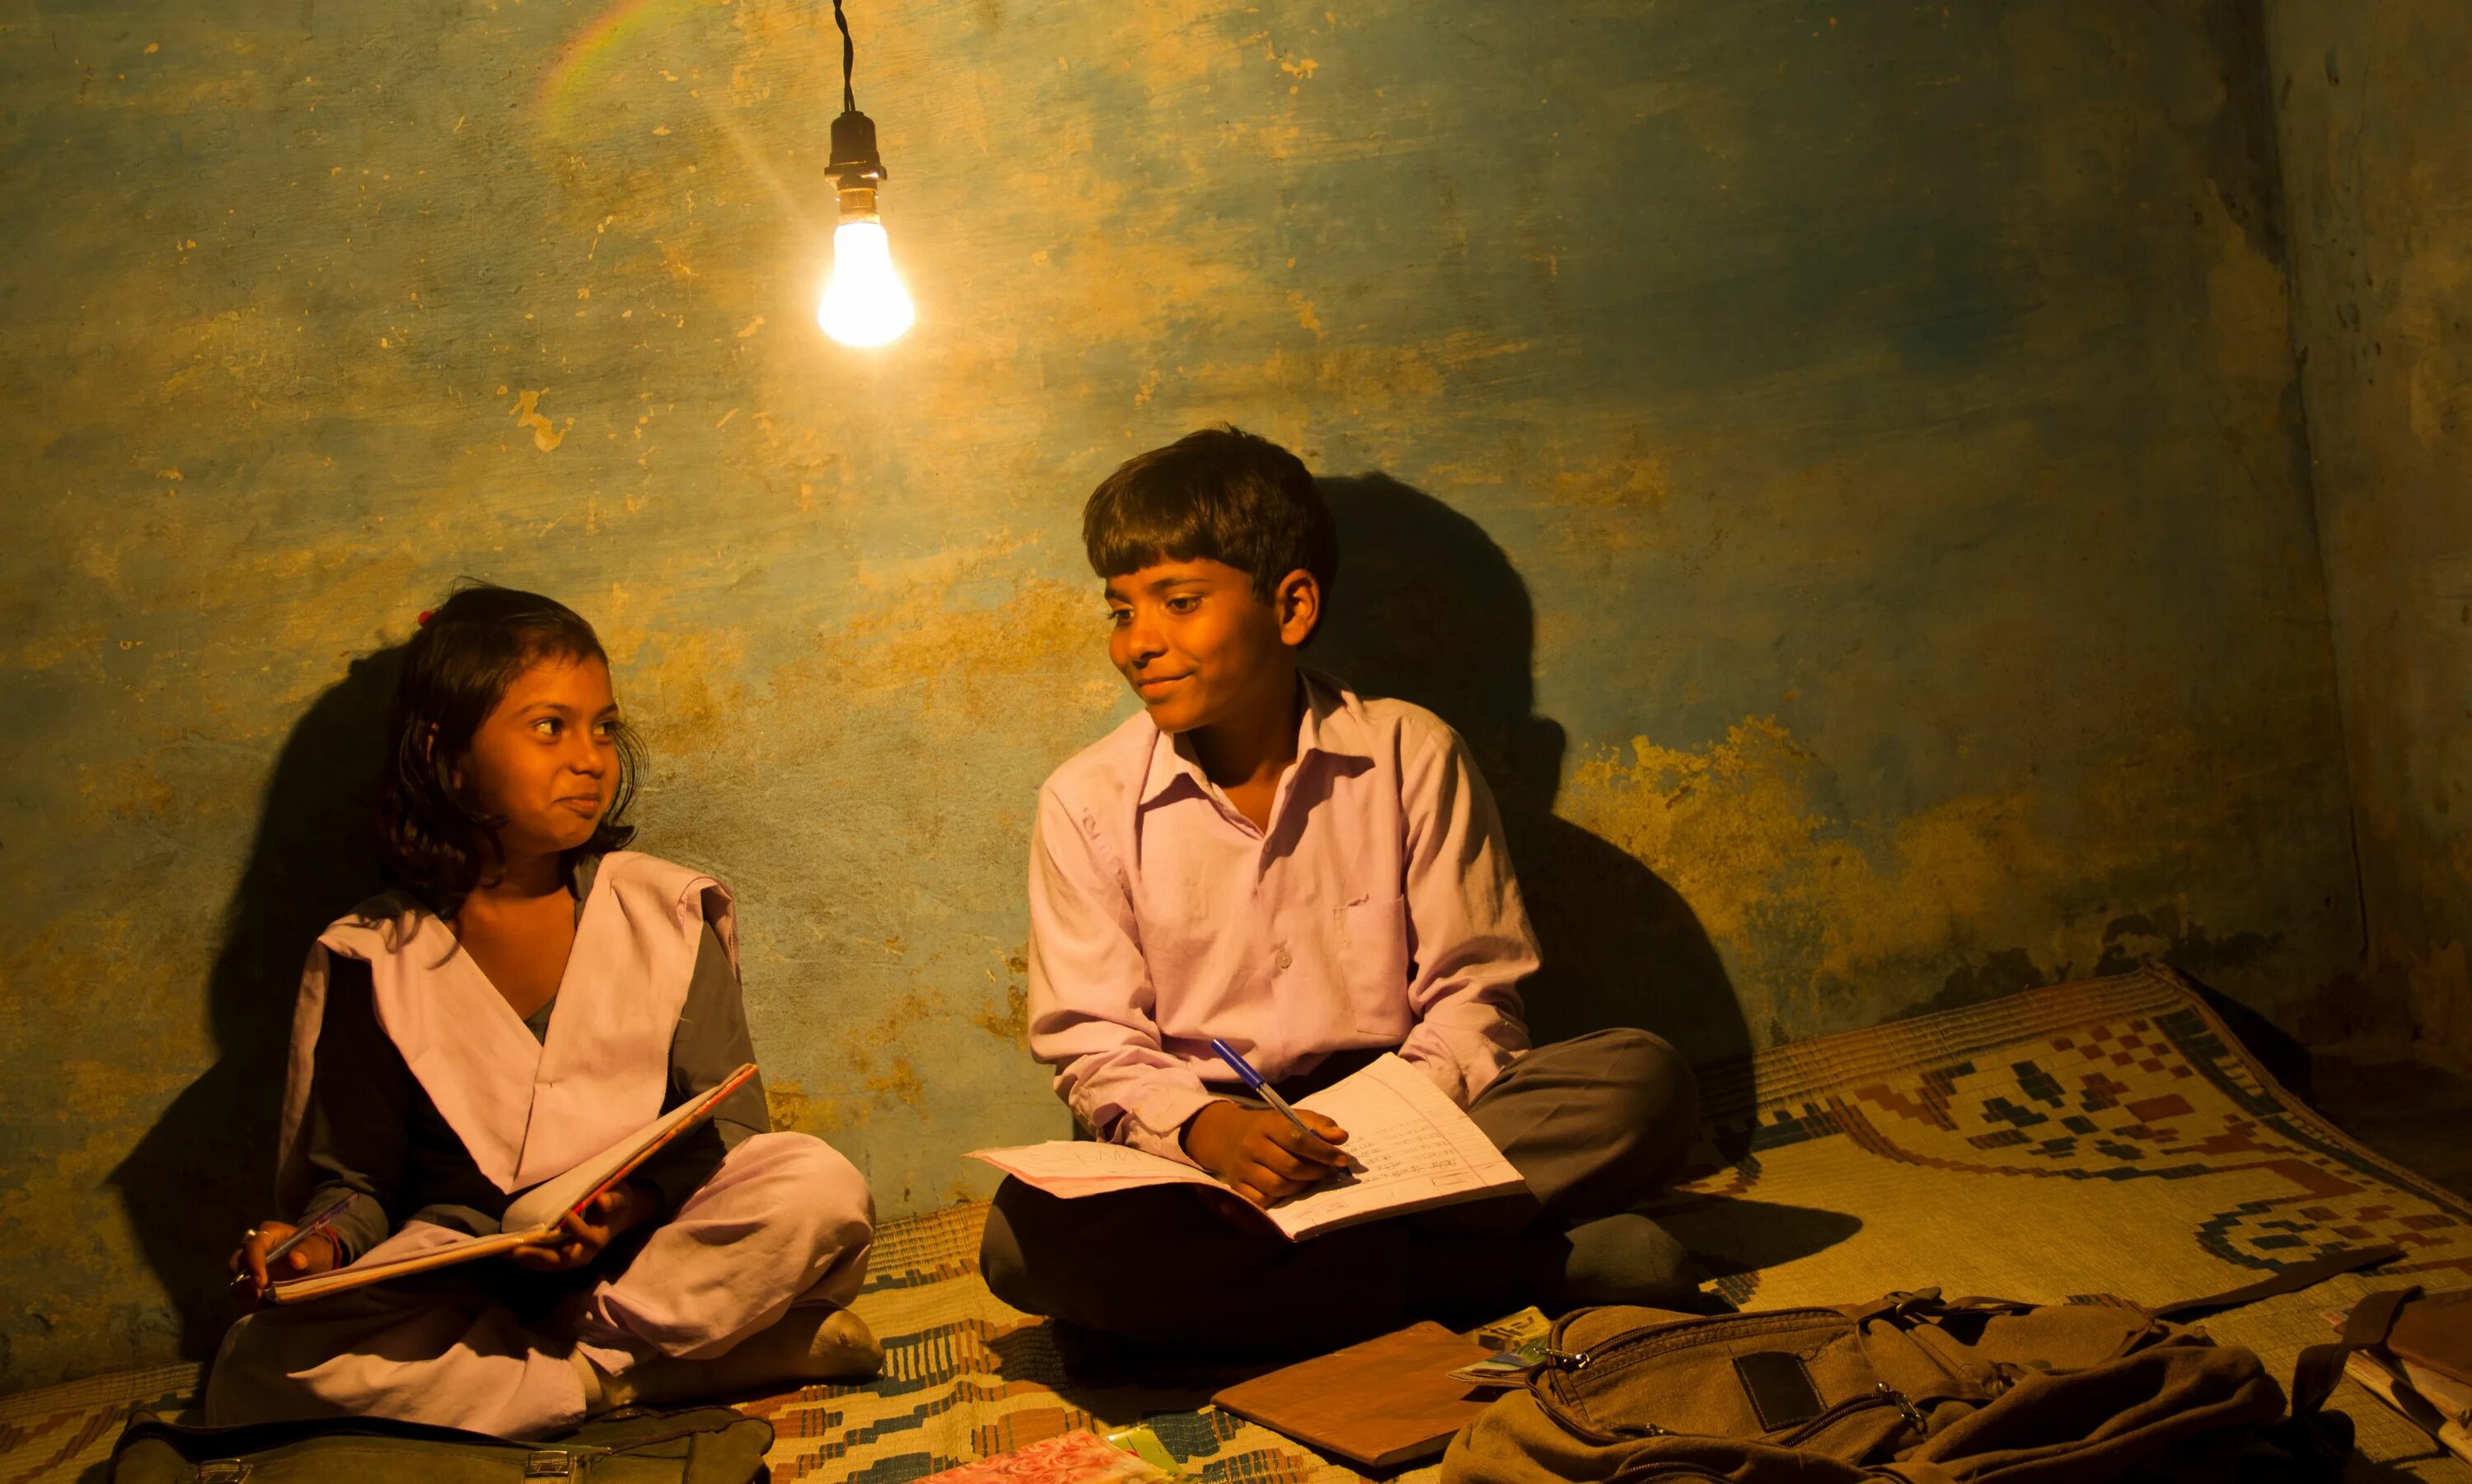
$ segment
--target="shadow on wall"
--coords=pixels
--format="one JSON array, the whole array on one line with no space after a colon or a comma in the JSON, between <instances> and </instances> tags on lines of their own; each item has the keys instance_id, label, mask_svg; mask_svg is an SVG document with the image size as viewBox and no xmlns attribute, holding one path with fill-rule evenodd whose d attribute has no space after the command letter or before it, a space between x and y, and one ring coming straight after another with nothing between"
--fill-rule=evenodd
<instances>
[{"instance_id":1,"label":"shadow on wall","mask_svg":"<svg viewBox=\"0 0 2472 1484\"><path fill-rule=\"evenodd\" d=\"M382 886L368 826L384 751L385 722L403 658L398 646L362 658L301 716L277 756L248 861L224 914L223 940L207 987L209 1028L218 1061L176 1100L112 1174L145 1258L176 1308L183 1355L210 1355L234 1314L224 1261L247 1227L273 1213L274 1144L292 1016L302 962L318 932Z\"/></svg>"},{"instance_id":2,"label":"shadow on wall","mask_svg":"<svg viewBox=\"0 0 2472 1484\"><path fill-rule=\"evenodd\" d=\"M1328 621L1307 657L1368 694L1407 699L1438 713L1464 738L1497 795L1521 884L1543 951L1544 969L1526 990L1531 1029L1540 1043L1611 1026L1642 1027L1669 1039L1695 1064L1747 1056L1751 1044L1739 999L1698 918L1676 891L1632 855L1553 813L1567 740L1558 723L1533 714L1533 613L1528 588L1500 547L1474 522L1435 498L1381 474L1319 480L1338 527L1342 555Z\"/></svg>"}]
</instances>

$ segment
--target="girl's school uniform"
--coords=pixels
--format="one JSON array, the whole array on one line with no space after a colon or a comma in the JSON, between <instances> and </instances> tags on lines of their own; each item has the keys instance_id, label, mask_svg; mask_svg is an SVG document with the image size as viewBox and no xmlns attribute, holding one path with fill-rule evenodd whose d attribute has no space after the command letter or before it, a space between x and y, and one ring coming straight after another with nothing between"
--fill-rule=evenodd
<instances>
[{"instance_id":1,"label":"girl's school uniform","mask_svg":"<svg viewBox=\"0 0 2472 1484\"><path fill-rule=\"evenodd\" d=\"M348 1259L391 1259L495 1231L511 1196L596 1154L753 1060L738 988L731 899L718 880L645 854L616 851L578 870L578 932L558 995L530 1021L515 1015L440 919L400 895L382 896L328 928L311 951L298 993L281 1123L278 1204L300 1212L357 1196L333 1225ZM596 1263L574 1274L533 1274L492 1259L248 1315L227 1333L208 1382L207 1414L215 1424L367 1414L525 1437L574 1424L586 1406L580 1354L613 1376L655 1355L715 1357L803 1304L847 1304L861 1287L872 1234L872 1202L863 1174L819 1138L769 1131L760 1081L726 1099L713 1120L642 1167L663 1213L617 1239Z\"/></svg>"}]
</instances>

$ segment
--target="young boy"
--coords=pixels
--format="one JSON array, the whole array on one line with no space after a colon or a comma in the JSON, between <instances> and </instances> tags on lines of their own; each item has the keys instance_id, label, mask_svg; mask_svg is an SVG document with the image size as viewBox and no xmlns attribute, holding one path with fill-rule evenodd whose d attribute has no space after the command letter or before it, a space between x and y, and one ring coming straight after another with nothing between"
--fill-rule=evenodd
<instances>
[{"instance_id":1,"label":"young boy","mask_svg":"<svg viewBox=\"0 0 2472 1484\"><path fill-rule=\"evenodd\" d=\"M1219 1209L1220 1193L1182 1185L1063 1201L1010 1180L998 1191L983 1243L982 1271L992 1291L1016 1307L1126 1338L1231 1353L1295 1352L1350 1341L1434 1310L1479 1320L1522 1304L1671 1301L1689 1287L1680 1248L1631 1207L1681 1160L1697 1121L1694 1080L1671 1045L1642 1031L1613 1029L1531 1049L1518 987L1539 961L1490 795L1458 737L1434 714L1397 700L1367 700L1297 660L1320 620L1337 561L1332 519L1300 460L1234 427L1202 431L1130 460L1100 485L1084 508L1083 539L1112 614L1110 656L1145 709L1060 767L1041 789L1030 870L1031 1046L1090 1134L1200 1166L1261 1207L1313 1185L1343 1162L1346 1131L1308 1112L1311 1138L1250 1098L1207 1042L1224 1038L1291 1100L1395 1050L1463 1108L1529 1182L1530 1193L1393 1219L1292 1244Z\"/></svg>"}]
</instances>

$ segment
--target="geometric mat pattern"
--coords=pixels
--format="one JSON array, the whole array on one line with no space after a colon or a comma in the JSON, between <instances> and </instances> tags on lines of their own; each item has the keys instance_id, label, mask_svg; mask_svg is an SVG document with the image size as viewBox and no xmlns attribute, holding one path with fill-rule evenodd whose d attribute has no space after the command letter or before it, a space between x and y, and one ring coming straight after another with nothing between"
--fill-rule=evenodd
<instances>
[{"instance_id":1,"label":"geometric mat pattern","mask_svg":"<svg viewBox=\"0 0 2472 1484\"><path fill-rule=\"evenodd\" d=\"M2205 1327L2221 1341L2251 1347L2283 1376L2301 1348L2329 1334L2325 1312L2401 1281L2440 1288L2472 1285L2472 1209L2355 1143L2280 1089L2176 974L2153 968L1761 1052L1701 1070L1704 1136L1684 1181L1652 1209L1715 1273L1714 1286L1745 1309L1855 1301L1916 1286L2048 1303L2113 1294L2150 1304L2233 1288L2333 1248L2388 1241L2407 1250L2401 1263L2215 1317ZM1206 1406L1220 1376L1093 1373L1069 1369L1043 1324L1006 1307L980 1283L973 1265L984 1207L960 1206L884 1227L857 1309L887 1346L885 1375L863 1386L818 1386L741 1404L775 1425L774 1479L898 1484L1073 1428L1149 1424L1200 1484L1340 1484L1358 1476L1297 1444ZM162 1367L0 1399L0 1484L92 1478L132 1403L194 1394L196 1367ZM2332 1402L2359 1424L2358 1480L2421 1478L2472 1484L2472 1472L2347 1380Z\"/></svg>"}]
</instances>

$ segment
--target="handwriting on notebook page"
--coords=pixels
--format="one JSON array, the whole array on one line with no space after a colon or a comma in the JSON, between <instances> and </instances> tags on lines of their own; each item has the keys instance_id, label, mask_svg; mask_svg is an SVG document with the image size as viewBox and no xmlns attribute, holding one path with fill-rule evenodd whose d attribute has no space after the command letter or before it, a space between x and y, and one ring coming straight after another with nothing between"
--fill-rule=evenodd
<instances>
[{"instance_id":1,"label":"handwriting on notebook page","mask_svg":"<svg viewBox=\"0 0 2472 1484\"><path fill-rule=\"evenodd\" d=\"M1394 1055L1387 1054L1353 1075L1298 1103L1338 1121L1350 1135L1343 1148L1359 1167L1272 1208L1266 1218L1292 1240L1364 1221L1522 1188L1524 1182L1479 1128L1423 1074ZM1218 1186L1220 1183L1192 1165L1115 1144L1087 1141L1052 1141L1026 1147L975 1151L968 1155L1056 1197L1076 1198L1173 1183Z\"/></svg>"},{"instance_id":2,"label":"handwriting on notebook page","mask_svg":"<svg viewBox=\"0 0 2472 1484\"><path fill-rule=\"evenodd\" d=\"M1473 1123L1429 1079L1394 1055L1386 1055L1344 1081L1301 1101L1298 1105L1325 1114L1349 1132L1345 1148L1361 1168L1278 1205L1269 1213L1286 1233L1295 1236L1450 1201L1470 1190L1518 1187L1520 1178Z\"/></svg>"}]
</instances>

